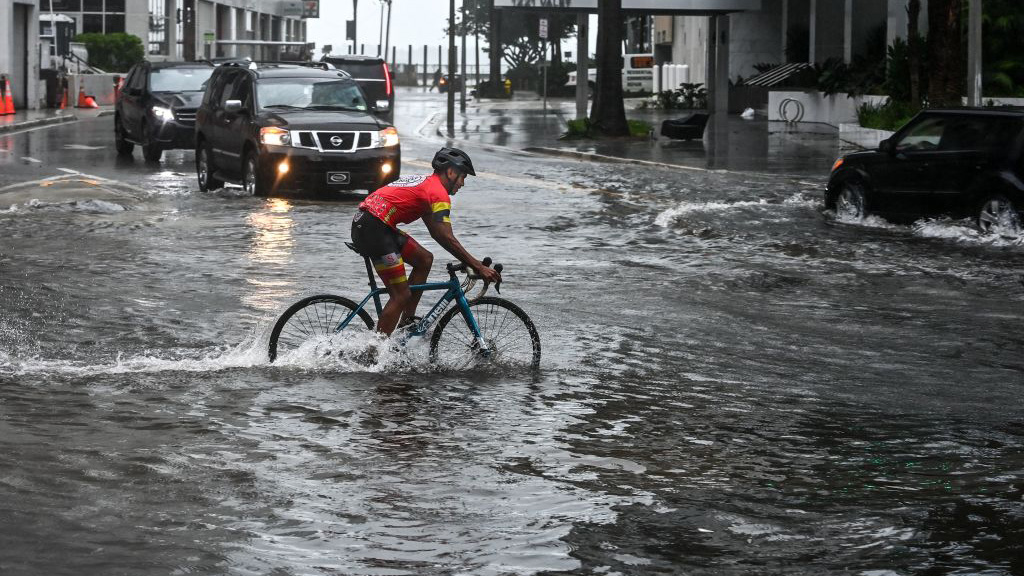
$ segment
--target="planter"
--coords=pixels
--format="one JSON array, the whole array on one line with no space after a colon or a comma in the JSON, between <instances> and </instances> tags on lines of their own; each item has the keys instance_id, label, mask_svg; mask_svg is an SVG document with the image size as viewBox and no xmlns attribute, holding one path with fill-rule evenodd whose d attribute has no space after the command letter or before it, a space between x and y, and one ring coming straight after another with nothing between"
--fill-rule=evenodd
<instances>
[{"instance_id":1,"label":"planter","mask_svg":"<svg viewBox=\"0 0 1024 576\"><path fill-rule=\"evenodd\" d=\"M817 91L771 91L768 95L768 121L805 122L823 123L838 127L844 123L857 123L857 110L861 104L866 102L876 104L884 103L888 97L870 95L851 98L844 94L825 95Z\"/></svg>"}]
</instances>

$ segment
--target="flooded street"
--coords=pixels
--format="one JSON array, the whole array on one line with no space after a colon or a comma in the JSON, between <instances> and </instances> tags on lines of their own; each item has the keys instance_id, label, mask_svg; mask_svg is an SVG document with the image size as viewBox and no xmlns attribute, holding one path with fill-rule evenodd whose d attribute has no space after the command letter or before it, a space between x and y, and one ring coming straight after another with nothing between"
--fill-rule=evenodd
<instances>
[{"instance_id":1,"label":"flooded street","mask_svg":"<svg viewBox=\"0 0 1024 576\"><path fill-rule=\"evenodd\" d=\"M965 222L838 222L822 212L824 178L583 163L466 145L479 174L453 199L453 226L469 251L505 264L501 295L522 307L538 326L543 348L540 370L437 371L415 345L368 368L335 358L268 363L267 336L278 315L304 295L334 293L360 300L367 290L363 261L343 245L359 195L332 201L252 198L233 186L210 194L197 191L192 152L169 151L160 165L115 160L109 118L99 118L0 139L0 350L0 575L159 575L856 574L861 575L1024 574L1024 340L1020 326L1024 289L1024 249L1019 238L982 238ZM416 134L418 126L444 104L432 93L402 102L403 174L425 173L440 142ZM446 255L418 223L406 229L436 255L432 280L443 280Z\"/></svg>"}]
</instances>

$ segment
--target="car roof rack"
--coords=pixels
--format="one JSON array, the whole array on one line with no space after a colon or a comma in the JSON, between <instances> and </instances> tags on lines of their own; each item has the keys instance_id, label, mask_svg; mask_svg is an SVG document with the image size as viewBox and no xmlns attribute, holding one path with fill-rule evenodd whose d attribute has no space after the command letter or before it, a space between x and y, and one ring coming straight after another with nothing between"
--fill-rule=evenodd
<instances>
[{"instance_id":1,"label":"car roof rack","mask_svg":"<svg viewBox=\"0 0 1024 576\"><path fill-rule=\"evenodd\" d=\"M286 65L317 68L327 71L333 71L338 70L334 65L328 62L300 61L270 60L252 61L252 63L258 66L275 65Z\"/></svg>"}]
</instances>

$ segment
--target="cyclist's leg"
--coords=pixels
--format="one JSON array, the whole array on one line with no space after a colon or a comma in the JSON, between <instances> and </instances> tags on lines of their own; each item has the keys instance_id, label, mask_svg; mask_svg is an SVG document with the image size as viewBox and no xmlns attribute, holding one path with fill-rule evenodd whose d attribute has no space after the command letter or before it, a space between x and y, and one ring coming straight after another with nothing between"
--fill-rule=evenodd
<instances>
[{"instance_id":1,"label":"cyclist's leg","mask_svg":"<svg viewBox=\"0 0 1024 576\"><path fill-rule=\"evenodd\" d=\"M427 281L433 260L433 255L410 236L403 234L404 239L401 252L402 259L413 267L409 277L409 284L414 285L422 284ZM403 323L409 321L414 317L422 292L418 291L412 293L409 301L406 305L402 315Z\"/></svg>"},{"instance_id":2,"label":"cyclist's leg","mask_svg":"<svg viewBox=\"0 0 1024 576\"><path fill-rule=\"evenodd\" d=\"M405 272L405 265L401 255L404 239L408 237L396 231L368 213L362 212L353 220L352 235L353 243L360 252L369 257L389 296L389 300L382 310L377 323L377 331L389 335L393 332L403 312L407 307L412 295Z\"/></svg>"}]
</instances>

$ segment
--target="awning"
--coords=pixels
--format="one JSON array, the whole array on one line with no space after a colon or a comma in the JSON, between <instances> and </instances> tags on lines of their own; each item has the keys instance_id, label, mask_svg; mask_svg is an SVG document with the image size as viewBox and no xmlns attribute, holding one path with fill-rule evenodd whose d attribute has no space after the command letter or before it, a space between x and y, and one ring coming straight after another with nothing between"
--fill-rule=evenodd
<instances>
[{"instance_id":1,"label":"awning","mask_svg":"<svg viewBox=\"0 0 1024 576\"><path fill-rule=\"evenodd\" d=\"M663 15L706 15L725 14L733 12L762 10L762 0L622 0L623 11ZM544 11L568 11L598 13L598 0L494 0L494 8L501 9L535 10Z\"/></svg>"}]
</instances>

